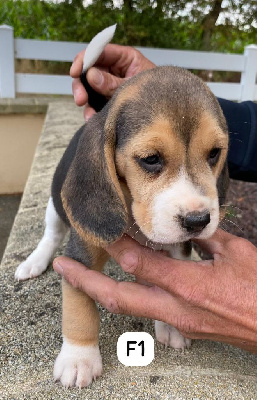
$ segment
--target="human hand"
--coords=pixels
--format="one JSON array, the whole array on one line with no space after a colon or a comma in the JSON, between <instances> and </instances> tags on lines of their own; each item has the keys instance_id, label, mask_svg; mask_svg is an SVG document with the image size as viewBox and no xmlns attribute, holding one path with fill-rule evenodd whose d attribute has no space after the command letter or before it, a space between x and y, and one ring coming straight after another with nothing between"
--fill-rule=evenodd
<instances>
[{"instance_id":1,"label":"human hand","mask_svg":"<svg viewBox=\"0 0 257 400\"><path fill-rule=\"evenodd\" d=\"M117 88L127 79L135 75L144 70L150 69L156 66L146 58L137 50L131 47L123 46L112 44L108 44L105 48L94 66L88 70L87 79L93 89L107 97L111 97ZM82 71L83 59L85 51L81 51L75 58L70 70L70 75L74 78L73 81L72 86L75 103L79 106L85 105L84 117L87 121L95 112L87 103L88 99L87 93L80 80L80 76Z\"/></svg>"},{"instance_id":2,"label":"human hand","mask_svg":"<svg viewBox=\"0 0 257 400\"><path fill-rule=\"evenodd\" d=\"M170 259L161 253L152 251L140 245L129 237L125 237L108 247L108 252L121 265L122 269L154 285L147 286L131 282L117 282L99 272L88 269L80 263L65 257L58 257L54 262L54 269L62 275L69 283L83 291L100 303L111 312L146 317L163 321L177 328L185 337L199 339L207 339L224 342L257 353L257 292L256 288L257 266L257 249L249 242L218 229L212 238L205 240L195 240L201 247L213 255L213 260L195 262Z\"/></svg>"}]
</instances>

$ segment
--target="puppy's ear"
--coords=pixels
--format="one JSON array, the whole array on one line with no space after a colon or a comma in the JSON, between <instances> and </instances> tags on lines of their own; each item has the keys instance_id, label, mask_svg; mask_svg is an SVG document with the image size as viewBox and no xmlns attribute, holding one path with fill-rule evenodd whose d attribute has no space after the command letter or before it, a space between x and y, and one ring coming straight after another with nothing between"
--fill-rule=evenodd
<instances>
[{"instance_id":1,"label":"puppy's ear","mask_svg":"<svg viewBox=\"0 0 257 400\"><path fill-rule=\"evenodd\" d=\"M219 200L219 204L220 206L225 204L226 196L228 190L229 184L229 176L227 162L224 165L222 170L218 178L217 183L218 196ZM225 210L226 209L222 210L225 211Z\"/></svg>"},{"instance_id":2,"label":"puppy's ear","mask_svg":"<svg viewBox=\"0 0 257 400\"><path fill-rule=\"evenodd\" d=\"M116 172L114 160L115 156L115 134L114 129L105 129L105 123L107 112L106 108L103 111L93 116L86 124L78 144L75 156L67 174L61 193L62 200L64 209L71 224L75 229L80 237L97 245L102 246L117 240L124 233L127 223L127 213L125 201L120 186Z\"/></svg>"}]
</instances>

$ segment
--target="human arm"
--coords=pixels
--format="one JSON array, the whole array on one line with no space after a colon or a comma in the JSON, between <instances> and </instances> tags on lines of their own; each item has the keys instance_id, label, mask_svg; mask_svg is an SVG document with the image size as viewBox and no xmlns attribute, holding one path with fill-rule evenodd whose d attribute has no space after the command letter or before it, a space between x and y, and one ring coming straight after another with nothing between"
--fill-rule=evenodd
<instances>
[{"instance_id":1,"label":"human arm","mask_svg":"<svg viewBox=\"0 0 257 400\"><path fill-rule=\"evenodd\" d=\"M63 275L66 280L74 286L85 292L112 312L151 318L163 321L174 326L187 338L206 339L224 342L250 351L257 354L257 250L250 242L222 231L218 230L211 239L196 242L213 256L213 260L195 262L170 259L161 253L153 252L146 248L141 246L130 238L126 237L108 247L108 251L116 260L124 270L152 284L151 287L131 282L117 282L99 272L88 269L81 264L65 257L58 257L54 262L54 269Z\"/></svg>"},{"instance_id":2,"label":"human arm","mask_svg":"<svg viewBox=\"0 0 257 400\"><path fill-rule=\"evenodd\" d=\"M239 103L234 102L223 99L218 99L219 102L225 116L228 126L229 135L230 141L228 157L229 174L231 178L241 180L252 182L257 182L257 104L251 101L246 101Z\"/></svg>"}]
</instances>

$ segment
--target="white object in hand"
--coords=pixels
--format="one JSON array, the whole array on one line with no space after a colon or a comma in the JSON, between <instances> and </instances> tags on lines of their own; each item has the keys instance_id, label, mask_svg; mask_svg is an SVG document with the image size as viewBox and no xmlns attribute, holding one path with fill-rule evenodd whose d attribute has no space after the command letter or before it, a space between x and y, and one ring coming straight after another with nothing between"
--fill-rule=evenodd
<instances>
[{"instance_id":1,"label":"white object in hand","mask_svg":"<svg viewBox=\"0 0 257 400\"><path fill-rule=\"evenodd\" d=\"M90 42L87 47L86 50L83 61L83 72L88 70L91 66L93 66L102 52L104 48L112 39L114 35L116 28L116 24L106 28L102 31L97 34Z\"/></svg>"}]
</instances>

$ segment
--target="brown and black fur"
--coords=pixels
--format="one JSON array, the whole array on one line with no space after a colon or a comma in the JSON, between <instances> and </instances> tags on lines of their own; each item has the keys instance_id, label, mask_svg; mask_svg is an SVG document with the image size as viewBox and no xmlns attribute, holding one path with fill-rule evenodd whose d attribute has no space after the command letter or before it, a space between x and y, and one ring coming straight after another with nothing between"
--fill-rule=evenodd
<instances>
[{"instance_id":1,"label":"brown and black fur","mask_svg":"<svg viewBox=\"0 0 257 400\"><path fill-rule=\"evenodd\" d=\"M55 208L62 220L71 227L70 238L66 248L66 255L94 269L101 270L108 257L104 247L120 238L126 230L131 213L131 205L136 196L146 199L144 206L137 207L138 220L147 213L147 202L161 187L154 177L143 172L136 160L145 156L143 149L150 136L153 147L159 145L158 141L163 141L163 153L170 151L166 156L166 163L170 166L164 175L161 184L165 185L177 171L181 163L181 157L185 158L183 162L192 182L211 197L217 195L207 180L202 185L201 170L206 168L205 163L198 164L199 155L206 146L206 156L213 146L222 146L219 162L207 173L216 179L220 206L224 204L228 181L226 159L228 134L225 119L215 97L201 80L185 70L173 67L159 67L142 73L128 80L116 93L102 111L92 117L74 136L56 170L52 186L52 195ZM80 346L98 344L99 317L95 304L88 296L63 281L63 335L69 342ZM188 255L188 242L184 246L184 254ZM217 138L213 139L212 128L217 134ZM128 156L131 163L126 163ZM194 155L187 155L193 151Z\"/></svg>"},{"instance_id":2,"label":"brown and black fur","mask_svg":"<svg viewBox=\"0 0 257 400\"><path fill-rule=\"evenodd\" d=\"M138 132L153 122L161 114L171 120L177 134L182 141L188 146L192 133L197 127L200 114L206 111L214 117L223 131L227 132L226 122L218 103L214 96L202 81L187 71L174 67L160 67L142 73L134 77L123 85L103 110L97 114L76 133L58 165L52 184L52 194L56 210L62 219L72 227L72 233L66 251L66 255L83 262L91 267L90 245L99 247L115 241L125 232L127 221L127 214L126 203L119 184L120 177L117 175L115 163L115 151L121 151L127 142L131 141ZM217 182L220 204L224 203L228 182L226 163Z\"/></svg>"}]
</instances>

